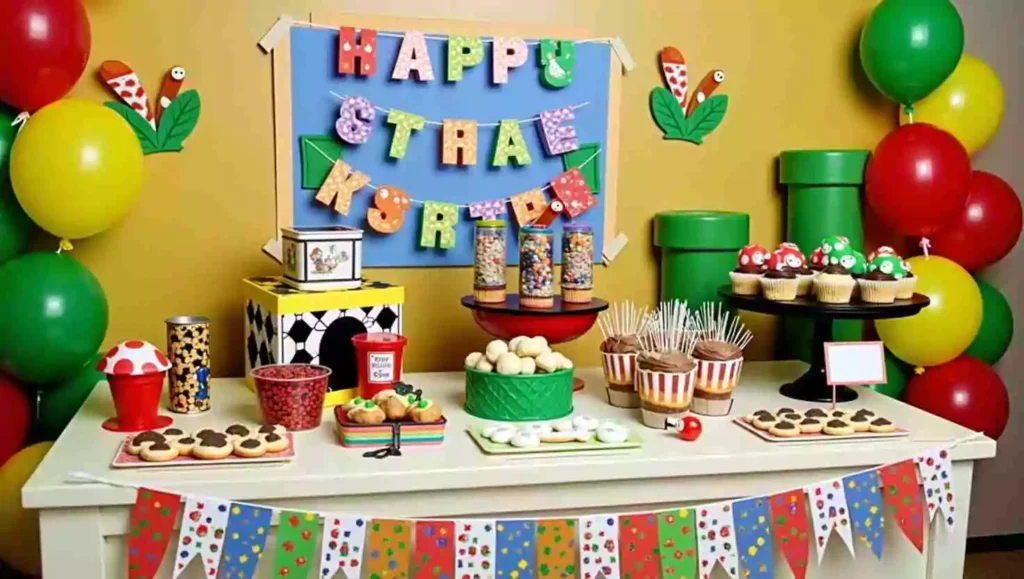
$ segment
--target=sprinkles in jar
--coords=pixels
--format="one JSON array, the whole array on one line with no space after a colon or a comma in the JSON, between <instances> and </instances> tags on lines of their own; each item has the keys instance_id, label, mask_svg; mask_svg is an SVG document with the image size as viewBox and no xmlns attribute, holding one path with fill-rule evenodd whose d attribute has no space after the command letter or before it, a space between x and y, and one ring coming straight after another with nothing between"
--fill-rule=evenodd
<instances>
[{"instance_id":1,"label":"sprinkles in jar","mask_svg":"<svg viewBox=\"0 0 1024 579\"><path fill-rule=\"evenodd\" d=\"M553 234L551 229L536 227L523 227L520 231L519 241L520 249L520 303L523 307L534 308L552 308L554 303L553 264Z\"/></svg>"},{"instance_id":2,"label":"sprinkles in jar","mask_svg":"<svg viewBox=\"0 0 1024 579\"><path fill-rule=\"evenodd\" d=\"M580 224L568 224L563 228L562 245L561 292L563 301L569 303L588 303L592 300L593 282L594 242L593 232L591 226Z\"/></svg>"},{"instance_id":3,"label":"sprinkles in jar","mask_svg":"<svg viewBox=\"0 0 1024 579\"><path fill-rule=\"evenodd\" d=\"M506 243L505 222L501 220L481 220L476 222L475 229L474 266L474 298L476 302L487 303L500 303L505 300L506 290L505 272L506 268Z\"/></svg>"}]
</instances>

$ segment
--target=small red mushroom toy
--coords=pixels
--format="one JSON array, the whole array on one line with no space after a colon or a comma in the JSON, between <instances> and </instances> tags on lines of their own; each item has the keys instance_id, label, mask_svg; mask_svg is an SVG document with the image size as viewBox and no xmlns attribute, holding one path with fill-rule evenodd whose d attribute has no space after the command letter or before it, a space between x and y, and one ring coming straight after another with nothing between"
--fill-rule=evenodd
<instances>
[{"instance_id":1,"label":"small red mushroom toy","mask_svg":"<svg viewBox=\"0 0 1024 579\"><path fill-rule=\"evenodd\" d=\"M763 268L769 257L768 251L764 247L754 244L750 244L741 249L738 255L738 264L740 268Z\"/></svg>"},{"instance_id":2,"label":"small red mushroom toy","mask_svg":"<svg viewBox=\"0 0 1024 579\"><path fill-rule=\"evenodd\" d=\"M799 269L806 266L806 259L804 255L795 244L789 243L782 243L772 254L768 261L768 269L777 270L785 268L795 269Z\"/></svg>"},{"instance_id":3,"label":"small red mushroom toy","mask_svg":"<svg viewBox=\"0 0 1024 579\"><path fill-rule=\"evenodd\" d=\"M679 432L679 436L682 440L690 442L695 441L699 438L702 432L702 425L699 419L693 416L688 415L683 418Z\"/></svg>"}]
</instances>

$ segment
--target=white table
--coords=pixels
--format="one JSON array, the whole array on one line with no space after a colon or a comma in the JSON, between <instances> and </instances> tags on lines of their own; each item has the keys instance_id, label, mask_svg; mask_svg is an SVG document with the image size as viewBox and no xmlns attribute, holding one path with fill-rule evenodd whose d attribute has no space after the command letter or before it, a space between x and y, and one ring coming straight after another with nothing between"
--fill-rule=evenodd
<instances>
[{"instance_id":1,"label":"white table","mask_svg":"<svg viewBox=\"0 0 1024 579\"><path fill-rule=\"evenodd\" d=\"M971 433L963 428L864 389L860 399L844 407L869 407L911 430L911 436L891 441L788 446L765 442L729 422L730 418L703 418L704 434L696 443L684 443L669 433L643 428L635 412L606 405L600 369L585 369L578 373L588 381L587 391L576 394L576 413L627 421L646 439L642 449L613 454L507 458L483 455L465 432L467 425L482 423L465 414L461 407L462 373L411 374L406 379L443 404L450 423L443 446L404 449L404 457L379 460L361 458L362 450L343 449L336 440L333 416L326 410L321 428L296 435L297 460L288 466L114 472L107 467L122 436L102 430L99 423L114 412L108 388L101 382L22 491L24 506L40 510L44 577L58 579L124 577L126 573L126 535L134 490L66 481L69 470L188 493L264 503L272 506L402 517L549 516L657 509L781 491L882 463L894 462ZM821 568L812 562L808 577L927 577L958 578L962 576L974 460L995 456L996 442L980 437L953 449L957 525L952 531L936 521L929 532L922 557L891 522L886 525L885 558L878 562L863 544L857 544L855 561L836 536L830 543ZM776 386L801 374L806 365L796 362L747 363L732 416L763 408L806 405L781 397ZM197 417L177 417L174 425L187 429L260 421L255 396L237 379L218 379L212 385L213 411ZM777 552L777 577L790 577L788 569ZM271 577L269 560L262 562L259 577ZM172 541L162 570L169 570L174 546ZM200 567L194 565L191 577L201 577Z\"/></svg>"}]
</instances>

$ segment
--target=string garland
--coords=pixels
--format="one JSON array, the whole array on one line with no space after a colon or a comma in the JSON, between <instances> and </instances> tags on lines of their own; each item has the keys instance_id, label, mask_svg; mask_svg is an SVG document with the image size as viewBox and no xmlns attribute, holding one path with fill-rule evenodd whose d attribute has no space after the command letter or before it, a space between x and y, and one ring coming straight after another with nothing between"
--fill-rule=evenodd
<instances>
[{"instance_id":1,"label":"string garland","mask_svg":"<svg viewBox=\"0 0 1024 579\"><path fill-rule=\"evenodd\" d=\"M540 115L524 119L514 120L518 124L526 124L536 122L541 120ZM591 104L588 100L585 102L567 107L574 111L585 107ZM501 124L497 122L491 122L487 123L477 123L477 127L497 127ZM388 115L392 109L390 109L373 105L373 108L377 111ZM350 97L350 95L340 95L330 90L329 93L340 100L344 100ZM443 122L431 120L425 120L424 122L429 125L442 126Z\"/></svg>"},{"instance_id":2,"label":"string garland","mask_svg":"<svg viewBox=\"0 0 1024 579\"><path fill-rule=\"evenodd\" d=\"M287 20L291 25L317 29L337 31L339 27L331 25L320 24L309 21ZM615 40L610 37L596 37L576 40L569 41L573 44L603 43L610 44ZM382 31L376 31L377 36L393 38L404 38L406 33ZM434 41L448 41L450 37L459 35L429 35L425 34L424 39ZM540 43L540 39L523 39L528 46L534 46ZM493 43L495 36L481 37L482 43ZM363 28L355 28L356 32L361 32Z\"/></svg>"}]
</instances>

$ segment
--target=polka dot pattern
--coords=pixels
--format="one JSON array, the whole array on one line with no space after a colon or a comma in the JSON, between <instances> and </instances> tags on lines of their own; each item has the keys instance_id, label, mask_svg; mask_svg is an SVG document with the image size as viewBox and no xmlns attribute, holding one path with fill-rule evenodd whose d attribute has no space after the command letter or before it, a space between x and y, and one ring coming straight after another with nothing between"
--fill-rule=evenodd
<instances>
[{"instance_id":1,"label":"polka dot pattern","mask_svg":"<svg viewBox=\"0 0 1024 579\"><path fill-rule=\"evenodd\" d=\"M121 343L111 349L97 364L97 370L109 375L126 376L135 376L163 372L169 369L171 365L165 354L148 342L137 340L130 340Z\"/></svg>"}]
</instances>

